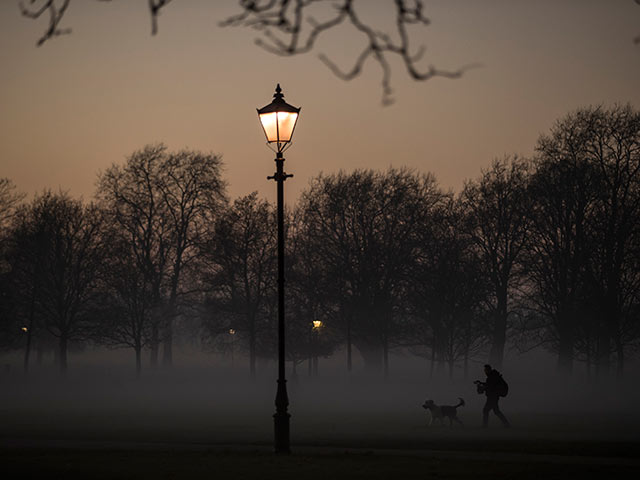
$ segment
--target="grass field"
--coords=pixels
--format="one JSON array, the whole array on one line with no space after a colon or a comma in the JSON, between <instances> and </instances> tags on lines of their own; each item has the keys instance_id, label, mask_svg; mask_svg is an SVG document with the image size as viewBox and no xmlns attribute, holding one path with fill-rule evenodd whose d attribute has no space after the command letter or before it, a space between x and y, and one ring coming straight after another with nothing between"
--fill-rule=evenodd
<instances>
[{"instance_id":1,"label":"grass field","mask_svg":"<svg viewBox=\"0 0 640 480\"><path fill-rule=\"evenodd\" d=\"M31 412L28 423L24 421L25 412L5 412L1 414L0 459L4 478L125 479L198 479L202 478L321 479L353 478L374 479L435 478L439 479L478 478L557 479L578 478L633 478L640 473L640 443L634 433L600 427L566 421L562 428L554 417L536 418L520 414L514 417L514 423L526 424L508 430L497 427L485 430L475 426L457 428L411 425L412 416L348 415L329 414L292 417L292 456L277 456L271 453L271 423L255 416L203 418L202 412L183 412L163 421L154 414L87 414L58 413L53 416Z\"/></svg>"},{"instance_id":2,"label":"grass field","mask_svg":"<svg viewBox=\"0 0 640 480\"><path fill-rule=\"evenodd\" d=\"M559 409L543 408L537 403L519 401L517 394L505 400L503 408L514 425L512 429L503 429L494 418L490 429L479 428L483 398L466 391L467 403L459 413L466 427L428 426L426 412L420 408L421 388L403 384L310 384L291 388L291 431L292 455L278 457L272 453L273 384L239 384L163 378L140 383L103 379L61 382L55 380L11 381L4 378L0 400L0 462L3 479L37 478L86 479L194 479L206 478L261 479L383 479L427 478L440 479L485 478L542 479L635 478L640 472L640 417L628 408L573 408L574 401ZM438 396L454 399L453 391ZM465 386L451 387L459 391Z\"/></svg>"},{"instance_id":3,"label":"grass field","mask_svg":"<svg viewBox=\"0 0 640 480\"><path fill-rule=\"evenodd\" d=\"M0 451L0 459L4 479L35 478L93 479L202 479L206 478L263 479L336 479L340 478L365 479L406 479L419 478L456 479L468 478L485 479L506 478L531 479L634 478L639 471L637 463L633 465L613 461L605 462L583 461L579 459L563 462L556 459L539 459L531 461L525 459L495 458L484 460L455 455L368 452L355 453L351 452L338 453L304 452L285 457L277 456L260 450L240 452L232 450L200 450L155 448L149 449L115 449L39 448L19 449L5 448Z\"/></svg>"}]
</instances>

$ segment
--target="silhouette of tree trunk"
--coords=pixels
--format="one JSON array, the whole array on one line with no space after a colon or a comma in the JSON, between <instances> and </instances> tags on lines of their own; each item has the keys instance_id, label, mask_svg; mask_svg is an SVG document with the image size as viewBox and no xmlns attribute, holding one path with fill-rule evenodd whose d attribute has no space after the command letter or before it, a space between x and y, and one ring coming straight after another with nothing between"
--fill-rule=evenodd
<instances>
[{"instance_id":1,"label":"silhouette of tree trunk","mask_svg":"<svg viewBox=\"0 0 640 480\"><path fill-rule=\"evenodd\" d=\"M529 227L527 216L529 206L527 194L528 166L526 162L516 157L499 161L495 161L490 169L483 172L480 180L466 183L461 195L468 224L466 228L470 235L477 249L477 254L491 283L493 298L493 320L489 328L491 336L491 345L489 361L494 368L501 368L507 337L510 296L522 279L519 261L526 243Z\"/></svg>"},{"instance_id":2,"label":"silhouette of tree trunk","mask_svg":"<svg viewBox=\"0 0 640 480\"><path fill-rule=\"evenodd\" d=\"M360 171L320 177L313 180L310 189L303 193L300 207L305 235L314 242L315 250L326 266L326 276L333 284L333 289L327 289L327 297L335 299L334 304L344 304L349 313L341 318L349 322L349 326L342 326L342 331L348 331L352 342L362 355L367 370L382 373L388 370L389 353L402 339L403 332L399 303L408 278L408 269L417 244L418 230L424 223L422 219L443 198L432 176L422 176L407 170L390 169L386 172Z\"/></svg>"},{"instance_id":3,"label":"silhouette of tree trunk","mask_svg":"<svg viewBox=\"0 0 640 480\"><path fill-rule=\"evenodd\" d=\"M255 317L249 319L248 325L249 349L249 369L251 378L255 379L256 374L257 344L257 337Z\"/></svg>"},{"instance_id":4,"label":"silhouette of tree trunk","mask_svg":"<svg viewBox=\"0 0 640 480\"><path fill-rule=\"evenodd\" d=\"M44 353L44 348L42 344L41 343L37 343L36 350L36 364L39 366L43 365L42 364Z\"/></svg>"},{"instance_id":5,"label":"silhouette of tree trunk","mask_svg":"<svg viewBox=\"0 0 640 480\"><path fill-rule=\"evenodd\" d=\"M222 204L226 202L225 191L226 186L221 177L221 160L217 155L200 153L193 151L184 150L165 155L161 164L162 175L157 179L157 186L168 220L172 258L170 274L170 290L165 320L163 362L164 366L171 366L173 358L173 323L178 314L178 299L181 295L180 288L185 268L195 261L200 244L204 241L203 234L207 229L206 224L220 212Z\"/></svg>"},{"instance_id":6,"label":"silhouette of tree trunk","mask_svg":"<svg viewBox=\"0 0 640 480\"><path fill-rule=\"evenodd\" d=\"M32 285L29 306L27 333L27 338L24 357L24 361L23 365L25 374L28 374L29 370L29 365L33 332L35 325L36 296L36 285L35 283Z\"/></svg>"},{"instance_id":7,"label":"silhouette of tree trunk","mask_svg":"<svg viewBox=\"0 0 640 480\"><path fill-rule=\"evenodd\" d=\"M502 364L504 355L504 351L506 343L507 322L508 312L507 306L508 298L507 285L501 281L496 291L497 304L495 310L495 315L493 325L492 342L489 357L489 363L497 368L502 368Z\"/></svg>"},{"instance_id":8,"label":"silhouette of tree trunk","mask_svg":"<svg viewBox=\"0 0 640 480\"><path fill-rule=\"evenodd\" d=\"M592 227L595 242L599 247L591 267L593 283L602 308L598 342L598 372L604 376L610 371L611 354L619 349L616 345L636 341L637 337L624 338L624 321L623 312L628 308L627 303L632 296L623 294L626 290L637 291L631 272L635 271L633 241L640 233L640 228L637 220L640 216L640 113L628 105L617 105L609 109L599 107L580 110L574 114L575 121L585 132L585 149L587 157L598 173L600 185ZM619 355L618 360L623 364L625 355ZM621 371L622 367L618 366L616 371Z\"/></svg>"},{"instance_id":9,"label":"silhouette of tree trunk","mask_svg":"<svg viewBox=\"0 0 640 480\"><path fill-rule=\"evenodd\" d=\"M383 361L384 373L384 377L386 380L389 376L389 347L388 343L385 338L384 340L383 338Z\"/></svg>"},{"instance_id":10,"label":"silhouette of tree trunk","mask_svg":"<svg viewBox=\"0 0 640 480\"><path fill-rule=\"evenodd\" d=\"M249 354L249 371L252 378L256 376L256 364L258 356L269 351L271 343L264 333L270 331L269 318L269 300L274 297L276 268L276 220L274 209L268 202L258 199L256 192L235 200L233 204L216 219L213 233L202 246L201 254L205 267L203 277L213 311L223 314L205 322L205 328L214 336L220 331L228 331L231 325L219 326L220 322L228 322L228 316L232 317L232 328L242 334L243 341L241 344Z\"/></svg>"},{"instance_id":11,"label":"silhouette of tree trunk","mask_svg":"<svg viewBox=\"0 0 640 480\"><path fill-rule=\"evenodd\" d=\"M94 206L86 206L62 193L56 194L46 192L34 199L32 203L23 210L18 221L17 234L22 244L21 248L29 248L26 255L17 252L16 262L22 263L17 269L25 272L26 290L31 293L34 308L29 307L30 327L35 330L32 314L37 310L47 330L58 339L58 364L61 374L65 376L67 369L67 346L71 340L85 340L91 319L88 313L96 298L100 269L106 251L103 234L103 215Z\"/></svg>"},{"instance_id":12,"label":"silhouette of tree trunk","mask_svg":"<svg viewBox=\"0 0 640 480\"><path fill-rule=\"evenodd\" d=\"M465 230L464 216L459 202L451 196L444 196L441 203L433 211L429 220L419 231L419 243L410 270L410 281L404 294L411 313L407 333L407 343L413 344L412 352L426 356L427 347L431 351L434 371L436 359L453 367L465 356L477 353L486 333L477 320L486 300L487 294L482 268L475 255L470 237Z\"/></svg>"},{"instance_id":13,"label":"silhouette of tree trunk","mask_svg":"<svg viewBox=\"0 0 640 480\"><path fill-rule=\"evenodd\" d=\"M135 258L135 268L140 271L145 283L149 285L149 294L151 331L149 340L150 354L150 368L155 369L158 363L163 298L162 291L170 256L169 237L169 229L167 215L157 187L158 178L162 175L161 164L166 148L162 145L152 145L133 153L127 160L124 166L114 165L99 176L97 196L102 206L112 218L117 230L122 232L123 238L127 239L128 247L122 247L132 252Z\"/></svg>"},{"instance_id":14,"label":"silhouette of tree trunk","mask_svg":"<svg viewBox=\"0 0 640 480\"><path fill-rule=\"evenodd\" d=\"M382 372L383 362L383 350L381 345L373 345L370 341L364 342L356 341L354 344L358 350L364 361L365 371L372 374L379 374Z\"/></svg>"},{"instance_id":15,"label":"silhouette of tree trunk","mask_svg":"<svg viewBox=\"0 0 640 480\"><path fill-rule=\"evenodd\" d=\"M530 186L531 196L535 199L529 214L532 221L530 246L525 261L532 293L529 298L535 310L546 320L539 326L544 330L543 343L557 351L559 369L566 374L571 372L574 359L582 355L589 370L594 366L598 375L606 375L611 368L611 357L614 352L624 351L624 344L637 338L637 329L627 327L627 321L640 285L635 278L633 239L639 234L637 227L640 177L640 116L629 107L616 106L608 111L601 107L582 109L568 115L556 124L549 135L542 135L538 141L536 167ZM624 362L624 352L617 357Z\"/></svg>"},{"instance_id":16,"label":"silhouette of tree trunk","mask_svg":"<svg viewBox=\"0 0 640 480\"><path fill-rule=\"evenodd\" d=\"M140 378L142 369L142 345L137 343L134 347L135 356L136 360L136 378Z\"/></svg>"},{"instance_id":17,"label":"silhouette of tree trunk","mask_svg":"<svg viewBox=\"0 0 640 480\"><path fill-rule=\"evenodd\" d=\"M158 363L160 341L164 346L162 358L163 365L171 366L173 357L173 326L175 318L179 315L179 301L185 293L182 287L184 272L192 269L203 234L208 230L205 224L212 220L223 202L225 185L220 176L221 161L218 156L191 151L168 152L166 146L161 144L147 146L131 155L124 166L114 165L99 177L98 197L128 241L128 245L121 247L133 255L136 268L141 272L150 312L151 331L149 340L151 368L155 368Z\"/></svg>"},{"instance_id":18,"label":"silhouette of tree trunk","mask_svg":"<svg viewBox=\"0 0 640 480\"><path fill-rule=\"evenodd\" d=\"M159 330L157 324L153 324L152 328L150 342L150 366L152 369L156 369L158 365L159 349L160 342L159 337Z\"/></svg>"},{"instance_id":19,"label":"silhouette of tree trunk","mask_svg":"<svg viewBox=\"0 0 640 480\"><path fill-rule=\"evenodd\" d=\"M35 284L34 279L38 253L35 249L31 251L24 243L29 243L31 248L36 246L31 243L32 238L30 234L26 237L19 238L22 233L16 224L24 210L20 205L24 195L17 192L14 184L8 178L0 178L0 330L0 347L7 348L17 347L16 342L20 342L20 348L24 345L26 339L24 362L25 375L28 370L33 322L33 308ZM26 324L29 328L25 333L22 329Z\"/></svg>"},{"instance_id":20,"label":"silhouette of tree trunk","mask_svg":"<svg viewBox=\"0 0 640 480\"><path fill-rule=\"evenodd\" d=\"M347 372L350 374L352 371L352 348L351 325L351 317L349 313L346 317L346 342L347 364ZM342 307L341 309L341 315L342 313Z\"/></svg>"},{"instance_id":21,"label":"silhouette of tree trunk","mask_svg":"<svg viewBox=\"0 0 640 480\"><path fill-rule=\"evenodd\" d=\"M560 311L559 315L558 336L558 370L566 375L571 375L573 371L574 348L575 338L574 332L575 328L574 318L572 313Z\"/></svg>"},{"instance_id":22,"label":"silhouette of tree trunk","mask_svg":"<svg viewBox=\"0 0 640 480\"><path fill-rule=\"evenodd\" d=\"M435 369L436 359L436 339L435 333L432 338L431 353L429 378L433 379Z\"/></svg>"},{"instance_id":23,"label":"silhouette of tree trunk","mask_svg":"<svg viewBox=\"0 0 640 480\"><path fill-rule=\"evenodd\" d=\"M17 191L15 186L8 178L0 178L0 232L2 232L2 236L0 236L0 247L4 247L4 244L7 240L5 233L9 228L12 221L15 217L21 201L24 199L25 195Z\"/></svg>"}]
</instances>

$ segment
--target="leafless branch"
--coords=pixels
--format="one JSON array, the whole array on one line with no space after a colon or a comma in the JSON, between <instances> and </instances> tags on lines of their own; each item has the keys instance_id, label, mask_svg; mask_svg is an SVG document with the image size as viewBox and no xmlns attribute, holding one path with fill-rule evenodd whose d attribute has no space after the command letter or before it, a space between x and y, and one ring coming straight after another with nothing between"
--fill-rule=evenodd
<instances>
[{"instance_id":1,"label":"leafless branch","mask_svg":"<svg viewBox=\"0 0 640 480\"><path fill-rule=\"evenodd\" d=\"M158 29L157 24L157 18L159 15L162 8L169 4L173 0L149 0L149 9L151 17L151 23L152 27L151 31L152 35L156 34Z\"/></svg>"},{"instance_id":2,"label":"leafless branch","mask_svg":"<svg viewBox=\"0 0 640 480\"><path fill-rule=\"evenodd\" d=\"M40 46L48 40L59 35L72 33L70 28L59 28L60 23L64 16L72 0L28 0L28 4L25 0L19 0L19 7L23 16L33 19L38 19L48 13L49 15L49 24L43 35L37 42L37 46ZM153 36L158 32L157 20L162 8L169 4L173 0L148 0L149 9L151 20L151 32ZM111 2L111 0L96 0L100 2Z\"/></svg>"},{"instance_id":3,"label":"leafless branch","mask_svg":"<svg viewBox=\"0 0 640 480\"><path fill-rule=\"evenodd\" d=\"M55 0L29 0L28 5L21 0L19 5L22 15L28 18L37 19L48 12L49 16L49 26L41 38L37 41L37 46L41 45L47 40L55 36L71 33L71 28L63 29L58 27L69 5L71 0L63 0L59 8Z\"/></svg>"},{"instance_id":4,"label":"leafless branch","mask_svg":"<svg viewBox=\"0 0 640 480\"><path fill-rule=\"evenodd\" d=\"M314 49L319 38L326 32L341 25L348 25L365 41L363 48L351 67L345 70L341 68L325 54L319 54L320 60L338 77L348 81L360 75L367 61L371 60L378 64L382 72L382 100L385 105L393 102L391 82L391 58L399 58L410 77L418 81L425 81L434 77L459 78L467 70L475 65L466 66L453 70L442 70L430 65L425 68L418 66L425 53L425 47L413 48L408 29L414 25L429 26L431 21L425 16L423 0L393 0L393 27L391 32L381 32L362 20L358 12L367 8L366 3L359 3L356 9L354 0L239 0L240 13L221 22L220 26L247 26L257 30L262 34L256 41L257 45L274 54L288 56L307 53ZM60 28L60 24L72 0L19 0L21 13L28 18L37 19L49 13L49 26L37 43L38 47L54 36L68 33L72 30ZM158 30L158 15L173 0L147 0L151 19L151 32L154 36ZM328 5L329 17L319 22L311 12L311 7Z\"/></svg>"},{"instance_id":5,"label":"leafless branch","mask_svg":"<svg viewBox=\"0 0 640 480\"><path fill-rule=\"evenodd\" d=\"M319 58L335 75L344 80L351 80L360 75L367 61L371 59L378 64L382 71L383 104L389 104L393 102L391 83L391 70L390 61L393 56L400 58L410 77L418 81L425 81L437 76L448 78L459 78L467 70L478 65L468 65L452 71L442 70L430 65L425 69L419 68L418 63L424 56L425 49L423 45L414 52L408 30L411 25L429 26L430 21L424 14L423 0L394 0L395 20L393 34L378 31L360 19L353 0L266 0L262 2L258 0L239 0L241 13L221 22L221 26L249 26L261 32L263 37L256 40L256 44L272 53L285 56L307 53L314 48L316 42L324 32L341 24L348 24L361 36L365 39L365 45L351 67L346 70L342 69L325 54L320 54ZM327 21L319 22L309 12L310 5L330 1L335 12Z\"/></svg>"},{"instance_id":6,"label":"leafless branch","mask_svg":"<svg viewBox=\"0 0 640 480\"><path fill-rule=\"evenodd\" d=\"M634 39L634 44L639 45L640 45L640 35L637 35ZM640 0L634 0L636 4L640 5Z\"/></svg>"}]
</instances>

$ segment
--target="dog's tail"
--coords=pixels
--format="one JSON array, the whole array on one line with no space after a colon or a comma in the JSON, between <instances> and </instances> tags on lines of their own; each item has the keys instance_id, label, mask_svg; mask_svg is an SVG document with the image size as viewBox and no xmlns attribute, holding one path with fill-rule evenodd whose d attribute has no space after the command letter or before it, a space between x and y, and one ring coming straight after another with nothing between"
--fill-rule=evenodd
<instances>
[{"instance_id":1,"label":"dog's tail","mask_svg":"<svg viewBox=\"0 0 640 480\"><path fill-rule=\"evenodd\" d=\"M466 405L465 404L465 402L463 398L459 397L459 404L454 407L456 408L462 406Z\"/></svg>"}]
</instances>

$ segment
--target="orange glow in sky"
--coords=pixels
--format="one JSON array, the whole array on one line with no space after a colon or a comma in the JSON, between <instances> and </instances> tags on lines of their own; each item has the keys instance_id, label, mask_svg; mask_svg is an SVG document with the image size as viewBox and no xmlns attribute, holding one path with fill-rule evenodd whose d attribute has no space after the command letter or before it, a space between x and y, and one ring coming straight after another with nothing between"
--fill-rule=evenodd
<instances>
[{"instance_id":1,"label":"orange glow in sky","mask_svg":"<svg viewBox=\"0 0 640 480\"><path fill-rule=\"evenodd\" d=\"M404 165L433 173L444 187L458 190L466 178L474 178L495 158L510 154L532 155L537 137L568 112L583 106L620 102L640 106L640 46L632 43L640 31L640 7L634 1L608 1L444 0L425 3L432 25L411 31L416 45L426 45L424 64L450 70L471 63L483 64L455 80L436 78L426 82L410 81L399 62L392 63L395 104L381 107L381 73L375 64L368 64L361 76L347 83L335 77L316 57L322 52L347 69L361 48L351 33L339 29L309 54L286 59L266 52L253 43L258 34L250 29L218 27L219 21L237 12L235 1L179 0L168 5L160 15L158 36L150 36L147 2L73 2L64 21L74 32L34 47L46 24L22 18L16 1L0 1L0 177L9 177L19 189L30 194L48 188L67 190L88 200L94 193L96 174L149 143L164 142L172 151L186 147L222 155L231 198L254 191L273 202L276 190L266 178L275 168L255 111L271 101L275 85L280 82L287 102L304 108L284 168L296 176L286 184L288 202L293 200L319 172ZM371 0L369 14L383 26L387 2Z\"/></svg>"}]
</instances>

